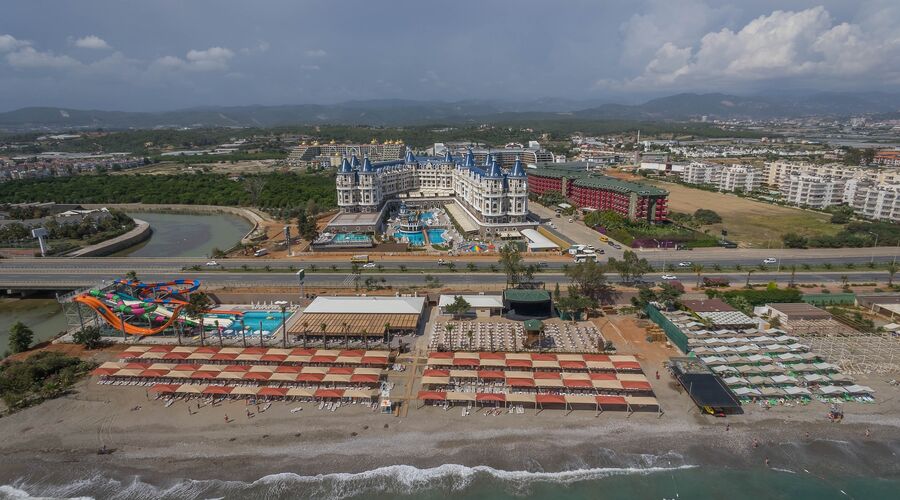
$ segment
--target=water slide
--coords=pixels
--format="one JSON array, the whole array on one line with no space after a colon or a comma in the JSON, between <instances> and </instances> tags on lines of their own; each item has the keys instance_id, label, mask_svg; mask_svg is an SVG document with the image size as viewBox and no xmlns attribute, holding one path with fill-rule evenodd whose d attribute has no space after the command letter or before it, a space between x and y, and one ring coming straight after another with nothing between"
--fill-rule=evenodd
<instances>
[{"instance_id":1,"label":"water slide","mask_svg":"<svg viewBox=\"0 0 900 500\"><path fill-rule=\"evenodd\" d=\"M182 309L188 302L175 298L154 296L155 292L162 291L167 295L177 294L182 295L196 291L201 283L197 280L179 280L166 282L145 283L137 281L117 280L117 284L127 286L135 290L142 297L138 298L122 293L112 293L96 290L77 296L74 300L94 309L108 324L118 330L122 330L122 319L117 314L140 316L148 320L165 321L161 326L148 328L131 325L126 322L124 329L127 334L145 336L160 333L177 321L182 321L191 325L199 325L199 319L181 314ZM211 310L208 315L204 315L204 327L213 327L218 323L218 328L227 329L234 323L233 319L211 316L220 314L241 316L243 311ZM167 306L175 306L171 310Z\"/></svg>"},{"instance_id":2,"label":"water slide","mask_svg":"<svg viewBox=\"0 0 900 500\"><path fill-rule=\"evenodd\" d=\"M96 297L85 294L74 297L74 301L84 304L93 309L111 326L119 330L123 329L123 320L101 300ZM150 328L134 326L126 322L124 324L124 332L131 335L145 336L158 334L171 326L177 319L181 309L184 306L178 306L173 312L171 317L163 324L157 327Z\"/></svg>"}]
</instances>

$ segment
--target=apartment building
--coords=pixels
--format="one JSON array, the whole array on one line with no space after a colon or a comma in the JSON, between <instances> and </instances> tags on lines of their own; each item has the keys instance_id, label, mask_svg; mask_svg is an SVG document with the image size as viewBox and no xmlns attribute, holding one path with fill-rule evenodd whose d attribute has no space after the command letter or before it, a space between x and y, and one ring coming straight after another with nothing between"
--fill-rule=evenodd
<instances>
[{"instance_id":1,"label":"apartment building","mask_svg":"<svg viewBox=\"0 0 900 500\"><path fill-rule=\"evenodd\" d=\"M900 167L900 150L882 150L877 152L874 156L873 162L878 165L897 167Z\"/></svg>"},{"instance_id":2,"label":"apartment building","mask_svg":"<svg viewBox=\"0 0 900 500\"><path fill-rule=\"evenodd\" d=\"M847 183L844 189L843 201L853 208L856 213L867 218L895 222L900 221L900 184L878 184L868 180L853 179Z\"/></svg>"},{"instance_id":3,"label":"apartment building","mask_svg":"<svg viewBox=\"0 0 900 500\"><path fill-rule=\"evenodd\" d=\"M339 165L342 158L361 157L369 157L373 162L395 160L403 158L406 147L402 141L388 141L380 143L374 141L368 144L356 143L337 143L333 141L324 145L318 142L302 143L292 149L288 157L288 163L292 164L313 163L332 165Z\"/></svg>"},{"instance_id":4,"label":"apartment building","mask_svg":"<svg viewBox=\"0 0 900 500\"><path fill-rule=\"evenodd\" d=\"M683 182L691 184L699 184L712 186L721 191L727 191L731 192L738 191L750 192L758 188L762 183L762 174L758 169L748 165L733 165L711 164L695 162L686 165L681 177Z\"/></svg>"},{"instance_id":5,"label":"apartment building","mask_svg":"<svg viewBox=\"0 0 900 500\"><path fill-rule=\"evenodd\" d=\"M785 201L794 205L817 209L821 209L842 203L844 198L844 187L846 183L846 179L805 174L791 174L780 181L780 191Z\"/></svg>"}]
</instances>

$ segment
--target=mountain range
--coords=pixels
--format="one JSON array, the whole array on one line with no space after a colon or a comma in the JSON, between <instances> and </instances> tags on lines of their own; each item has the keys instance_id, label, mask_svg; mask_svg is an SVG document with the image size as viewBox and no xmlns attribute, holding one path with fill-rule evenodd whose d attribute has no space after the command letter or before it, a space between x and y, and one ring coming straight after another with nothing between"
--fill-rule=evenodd
<instances>
[{"instance_id":1,"label":"mountain range","mask_svg":"<svg viewBox=\"0 0 900 500\"><path fill-rule=\"evenodd\" d=\"M533 122L544 120L601 120L690 121L706 116L710 119L766 119L817 116L838 117L866 114L895 114L900 112L900 93L849 93L795 92L790 94L740 96L715 93L701 94L685 93L653 99L641 104L621 104L548 98L525 102L474 100L451 102L389 99L385 100L350 101L337 104L263 105L201 107L159 112L141 112L86 110L49 107L31 107L0 113L0 131L53 131L87 129L135 129L189 127L266 127L296 125L334 124L388 126L435 124L459 125L465 124Z\"/></svg>"}]
</instances>

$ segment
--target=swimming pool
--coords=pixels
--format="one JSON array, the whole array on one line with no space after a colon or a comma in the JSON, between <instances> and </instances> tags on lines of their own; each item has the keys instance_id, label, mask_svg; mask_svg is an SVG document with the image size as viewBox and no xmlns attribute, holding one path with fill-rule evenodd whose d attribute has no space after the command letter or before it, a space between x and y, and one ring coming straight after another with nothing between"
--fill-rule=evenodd
<instances>
[{"instance_id":1,"label":"swimming pool","mask_svg":"<svg viewBox=\"0 0 900 500\"><path fill-rule=\"evenodd\" d=\"M434 218L435 217L434 213L429 211L430 212L424 212L420 214L419 219L420 220L422 221Z\"/></svg>"},{"instance_id":2,"label":"swimming pool","mask_svg":"<svg viewBox=\"0 0 900 500\"><path fill-rule=\"evenodd\" d=\"M433 244L442 244L446 241L443 236L446 230L440 229L428 229L427 231L429 240Z\"/></svg>"},{"instance_id":3,"label":"swimming pool","mask_svg":"<svg viewBox=\"0 0 900 500\"><path fill-rule=\"evenodd\" d=\"M398 231L394 233L394 237L399 241L408 240L410 245L417 246L424 246L425 242L424 240L424 236L422 232L410 232Z\"/></svg>"},{"instance_id":4,"label":"swimming pool","mask_svg":"<svg viewBox=\"0 0 900 500\"><path fill-rule=\"evenodd\" d=\"M370 237L366 235L353 233L339 233L334 236L332 241L337 243L346 242L370 242Z\"/></svg>"},{"instance_id":5,"label":"swimming pool","mask_svg":"<svg viewBox=\"0 0 900 500\"><path fill-rule=\"evenodd\" d=\"M243 314L242 319L235 321L231 328L238 331L245 325L249 331L260 330L260 323L262 326L262 330L267 330L273 332L281 328L281 322L282 320L280 311L248 311ZM287 310L284 317L286 322L290 319L293 313Z\"/></svg>"}]
</instances>

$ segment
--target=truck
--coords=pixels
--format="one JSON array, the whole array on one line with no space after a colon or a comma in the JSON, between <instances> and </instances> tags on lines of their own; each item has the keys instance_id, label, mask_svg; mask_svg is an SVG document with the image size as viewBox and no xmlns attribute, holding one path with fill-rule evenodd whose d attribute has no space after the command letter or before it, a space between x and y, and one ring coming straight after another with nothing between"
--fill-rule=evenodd
<instances>
[{"instance_id":1,"label":"truck","mask_svg":"<svg viewBox=\"0 0 900 500\"><path fill-rule=\"evenodd\" d=\"M355 255L351 257L350 262L352 263L356 263L365 264L369 262L369 256L365 254L360 254L362 255Z\"/></svg>"}]
</instances>

